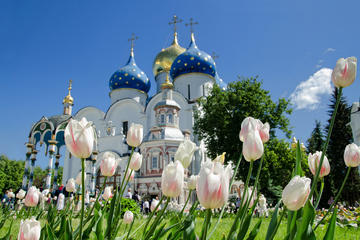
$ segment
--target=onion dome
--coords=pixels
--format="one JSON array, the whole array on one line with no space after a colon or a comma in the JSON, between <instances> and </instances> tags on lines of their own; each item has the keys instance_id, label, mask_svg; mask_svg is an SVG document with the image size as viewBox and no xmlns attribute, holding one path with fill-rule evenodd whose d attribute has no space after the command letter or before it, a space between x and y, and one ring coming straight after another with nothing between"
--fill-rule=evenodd
<instances>
[{"instance_id":1,"label":"onion dome","mask_svg":"<svg viewBox=\"0 0 360 240\"><path fill-rule=\"evenodd\" d=\"M176 58L172 64L170 73L173 80L175 80L178 76L189 73L200 73L208 75L215 78L216 74L215 63L213 59L210 55L203 51L199 50L195 42L194 35L192 32L191 37L191 41L189 46L187 50Z\"/></svg>"},{"instance_id":2,"label":"onion dome","mask_svg":"<svg viewBox=\"0 0 360 240\"><path fill-rule=\"evenodd\" d=\"M182 53L185 52L185 48L181 47L178 43L177 36L177 32L175 32L174 35L174 39L170 47L164 49L159 53L157 55L154 61L153 66L153 73L155 77L160 73L163 72L170 72L171 66L176 57Z\"/></svg>"},{"instance_id":3,"label":"onion dome","mask_svg":"<svg viewBox=\"0 0 360 240\"><path fill-rule=\"evenodd\" d=\"M133 50L133 48L131 48L131 53L128 61L125 66L114 72L114 73L111 77L109 82L109 86L111 91L117 89L125 88L129 89L134 89L147 93L150 89L151 84L149 79L145 73L136 65Z\"/></svg>"},{"instance_id":4,"label":"onion dome","mask_svg":"<svg viewBox=\"0 0 360 240\"><path fill-rule=\"evenodd\" d=\"M74 101L73 97L71 96L72 84L72 80L70 80L69 83L68 91L68 95L63 99L63 104L68 104L73 105Z\"/></svg>"},{"instance_id":5,"label":"onion dome","mask_svg":"<svg viewBox=\"0 0 360 240\"><path fill-rule=\"evenodd\" d=\"M216 71L215 79L216 83L217 83L221 90L225 90L227 89L227 85L223 80L218 74Z\"/></svg>"}]
</instances>

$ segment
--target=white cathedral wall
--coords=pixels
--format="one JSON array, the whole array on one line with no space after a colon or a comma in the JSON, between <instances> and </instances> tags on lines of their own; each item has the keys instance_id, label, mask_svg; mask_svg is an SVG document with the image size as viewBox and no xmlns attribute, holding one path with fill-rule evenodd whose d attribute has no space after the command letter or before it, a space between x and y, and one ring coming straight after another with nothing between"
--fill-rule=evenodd
<instances>
[{"instance_id":1,"label":"white cathedral wall","mask_svg":"<svg viewBox=\"0 0 360 240\"><path fill-rule=\"evenodd\" d=\"M116 101L129 98L134 100L144 106L145 106L146 102L147 95L146 93L135 89L127 88L120 88L118 89L112 90L109 95L110 95L111 100L111 104L115 103Z\"/></svg>"},{"instance_id":2,"label":"white cathedral wall","mask_svg":"<svg viewBox=\"0 0 360 240\"><path fill-rule=\"evenodd\" d=\"M189 74L185 74L181 75L175 79L174 84L174 89L180 92L185 98L189 98L188 93L188 85L190 85L190 99L194 99L198 98L202 96L207 96L210 88L211 88L215 80L210 76L206 74L198 73L187 73Z\"/></svg>"}]
</instances>

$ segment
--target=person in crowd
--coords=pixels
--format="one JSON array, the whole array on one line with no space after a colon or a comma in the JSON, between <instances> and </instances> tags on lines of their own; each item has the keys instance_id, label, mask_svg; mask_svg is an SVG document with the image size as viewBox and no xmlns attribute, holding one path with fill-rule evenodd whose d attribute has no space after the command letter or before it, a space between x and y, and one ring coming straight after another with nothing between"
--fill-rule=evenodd
<instances>
[{"instance_id":1,"label":"person in crowd","mask_svg":"<svg viewBox=\"0 0 360 240\"><path fill-rule=\"evenodd\" d=\"M131 187L130 189L129 187L127 194L124 196L127 198L132 199Z\"/></svg>"},{"instance_id":2,"label":"person in crowd","mask_svg":"<svg viewBox=\"0 0 360 240\"><path fill-rule=\"evenodd\" d=\"M149 201L147 200L145 200L143 204L144 213L147 215L149 212L150 204L149 206Z\"/></svg>"}]
</instances>

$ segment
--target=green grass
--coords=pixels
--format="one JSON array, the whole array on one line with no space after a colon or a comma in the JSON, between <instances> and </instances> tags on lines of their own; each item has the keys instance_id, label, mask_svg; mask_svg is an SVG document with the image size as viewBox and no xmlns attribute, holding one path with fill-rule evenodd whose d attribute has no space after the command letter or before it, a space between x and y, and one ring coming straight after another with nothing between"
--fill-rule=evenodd
<instances>
[{"instance_id":1,"label":"green grass","mask_svg":"<svg viewBox=\"0 0 360 240\"><path fill-rule=\"evenodd\" d=\"M335 233L335 239L354 240L360 240L360 228L343 228L337 227ZM223 235L226 235L230 229L234 218L225 218L221 220L221 221L211 239L221 239ZM267 227L269 225L270 219L264 219L262 224L258 235L256 239L265 239ZM275 238L281 240L285 237L286 233L286 221L283 221L279 228L279 229ZM17 239L17 236L20 223L20 220L14 220L13 226L11 231L12 239ZM326 226L317 228L316 235L317 239L321 239L325 236ZM0 237L2 237L7 233L10 226L11 221L7 219L7 221L3 227L0 231ZM199 237L203 222L203 218L196 218L196 233ZM132 231L138 228L144 221L144 219L140 219L135 221ZM126 227L123 223L119 232L118 236L121 236L126 233L125 228ZM137 233L133 237L139 240L142 235L142 226ZM249 231L250 232L252 228L256 223L259 219L257 218L253 218ZM212 219L212 227L215 225L216 219ZM79 219L75 219L74 225L76 225ZM44 226L45 220L41 220L41 224ZM211 228L209 232L213 229Z\"/></svg>"}]
</instances>

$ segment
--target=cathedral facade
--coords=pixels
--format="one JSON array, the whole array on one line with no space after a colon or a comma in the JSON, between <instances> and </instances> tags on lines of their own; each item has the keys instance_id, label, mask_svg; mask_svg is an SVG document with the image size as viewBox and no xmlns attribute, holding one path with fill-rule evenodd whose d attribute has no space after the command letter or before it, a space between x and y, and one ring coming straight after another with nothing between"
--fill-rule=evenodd
<instances>
[{"instance_id":1,"label":"cathedral facade","mask_svg":"<svg viewBox=\"0 0 360 240\"><path fill-rule=\"evenodd\" d=\"M195 152L192 163L187 171L187 175L199 173L200 165L206 156L204 144L198 140L193 130L194 122L194 111L198 108L196 100L201 97L207 96L213 85L220 81L213 58L205 52L200 50L195 42L194 34L192 32L189 46L186 50L178 44L176 28L175 29L172 44L158 53L153 63L153 73L155 77L156 93L152 96L147 95L151 87L150 80L145 72L136 64L132 39L129 59L126 64L114 72L109 80L109 95L111 99L111 104L106 112L94 107L86 107L72 114L71 109L73 102L67 104L64 99L64 114L71 115L75 119L79 120L84 117L89 121L93 122L97 135L97 161L87 161L87 187L93 190L95 186L100 187L105 179L101 175L99 167L103 154L108 151L113 153L120 159L116 174L107 180L107 185L119 185L125 170L132 149L126 144L126 135L129 127L133 122L144 126L144 138L142 144L134 151L139 151L143 157L142 168L136 173L131 185L132 191L137 190L141 196L155 196L161 194L161 178L162 170L170 161L174 161L174 156L180 143L187 138L199 145L199 150ZM69 178L75 178L81 170L81 161L66 152L65 156L62 182L64 186Z\"/></svg>"}]
</instances>

